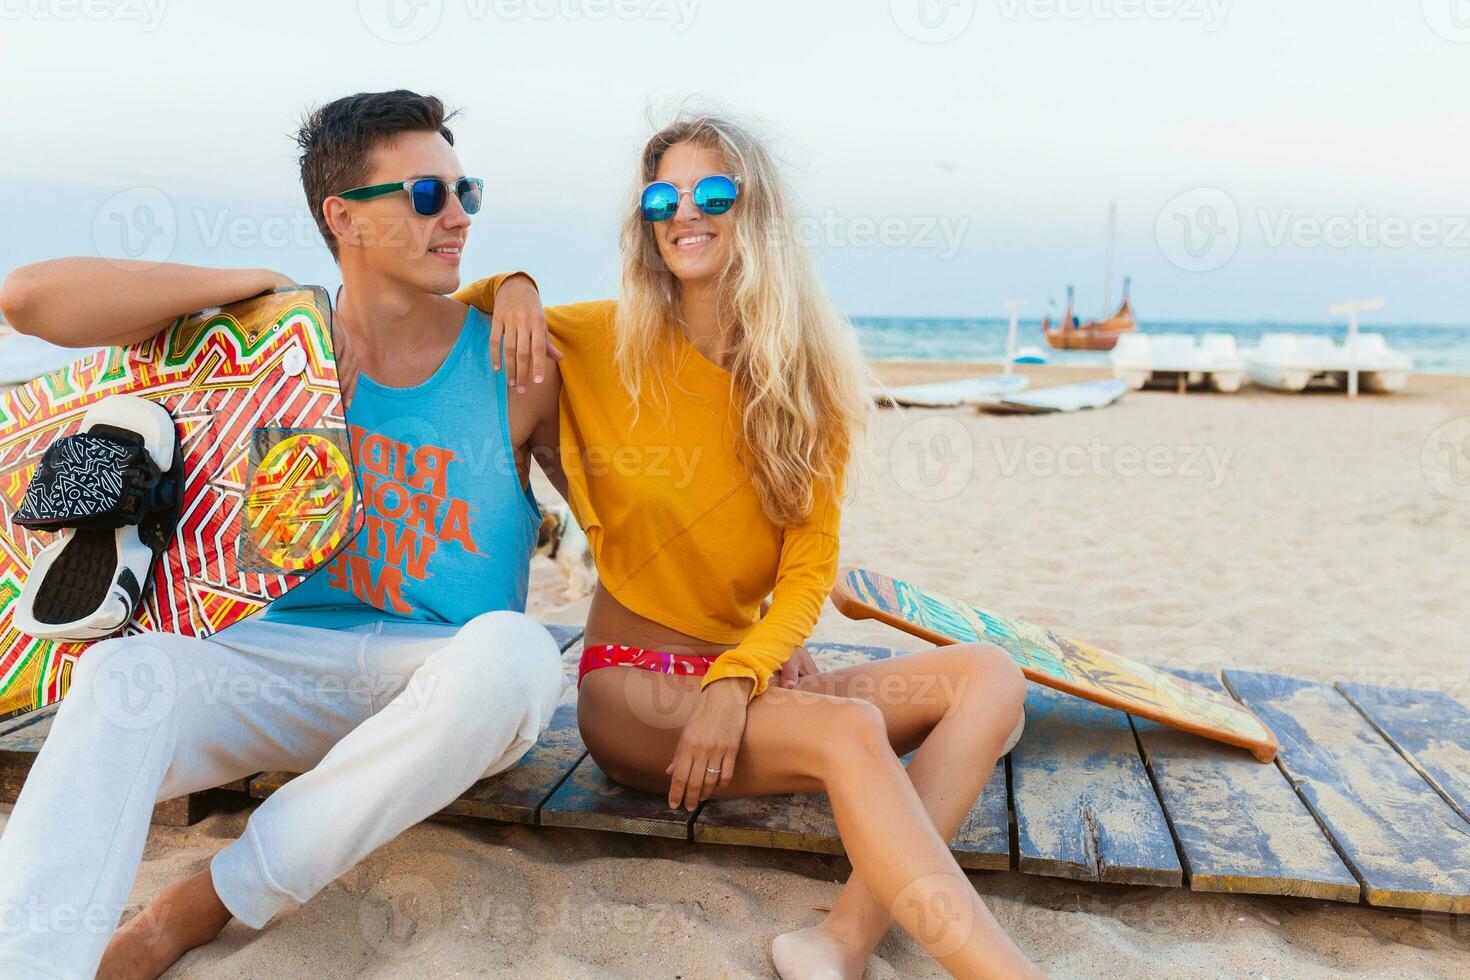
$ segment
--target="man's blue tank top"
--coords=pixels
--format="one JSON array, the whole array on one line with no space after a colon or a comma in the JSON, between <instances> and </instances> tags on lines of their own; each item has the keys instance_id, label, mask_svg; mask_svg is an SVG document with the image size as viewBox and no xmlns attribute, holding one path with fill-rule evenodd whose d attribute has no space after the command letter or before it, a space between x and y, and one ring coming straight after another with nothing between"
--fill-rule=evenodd
<instances>
[{"instance_id":1,"label":"man's blue tank top","mask_svg":"<svg viewBox=\"0 0 1470 980\"><path fill-rule=\"evenodd\" d=\"M410 388L390 388L361 375L346 415L359 488L366 513L366 525L338 555L268 606L259 620L339 629L377 620L462 624L488 610L525 610L530 562L541 519L533 494L521 486L509 433L506 380L490 363L488 322L476 309L470 308L456 343L432 377Z\"/></svg>"}]
</instances>

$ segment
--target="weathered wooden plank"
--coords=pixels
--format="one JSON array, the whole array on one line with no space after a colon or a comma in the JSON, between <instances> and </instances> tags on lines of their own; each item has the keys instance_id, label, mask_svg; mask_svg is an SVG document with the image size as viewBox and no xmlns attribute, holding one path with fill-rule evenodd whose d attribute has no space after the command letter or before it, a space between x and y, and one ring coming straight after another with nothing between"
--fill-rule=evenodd
<instances>
[{"instance_id":1,"label":"weathered wooden plank","mask_svg":"<svg viewBox=\"0 0 1470 980\"><path fill-rule=\"evenodd\" d=\"M1182 853L1190 887L1194 891L1295 896L1349 902L1358 902L1362 889L1282 772L1274 765L1260 763L1245 750L1233 748L1134 716L1132 720L1147 765ZM1224 687L1213 674L1175 669L1173 673L1225 695Z\"/></svg>"},{"instance_id":2,"label":"weathered wooden plank","mask_svg":"<svg viewBox=\"0 0 1470 980\"><path fill-rule=\"evenodd\" d=\"M723 843L831 854L845 854L828 798L823 794L817 793L708 801L698 813L692 829L695 842ZM974 870L1004 870L1010 868L1009 809L1004 760L997 763L988 782L949 844L959 866Z\"/></svg>"},{"instance_id":3,"label":"weathered wooden plank","mask_svg":"<svg viewBox=\"0 0 1470 980\"><path fill-rule=\"evenodd\" d=\"M1276 761L1332 838L1345 862L1363 884L1365 900L1372 905L1461 913L1470 912L1470 825L1389 745L1344 697L1327 685L1271 674L1231 670L1224 672L1225 684L1275 731L1282 747Z\"/></svg>"},{"instance_id":4,"label":"weathered wooden plank","mask_svg":"<svg viewBox=\"0 0 1470 980\"><path fill-rule=\"evenodd\" d=\"M440 813L527 824L535 823L538 809L585 755L576 720L575 688L564 693L549 728L517 765L506 771L478 781ZM277 771L261 773L249 779L248 792L253 798L266 798L299 774Z\"/></svg>"},{"instance_id":5,"label":"weathered wooden plank","mask_svg":"<svg viewBox=\"0 0 1470 980\"><path fill-rule=\"evenodd\" d=\"M0 802L13 803L17 798L37 755L50 731L60 704L54 704L11 720L0 735ZM167 826L190 826L209 813L205 793L196 793L157 803L152 816L152 823Z\"/></svg>"},{"instance_id":6,"label":"weathered wooden plank","mask_svg":"<svg viewBox=\"0 0 1470 980\"><path fill-rule=\"evenodd\" d=\"M210 810L207 793L194 793L160 802L155 806L151 819L151 823L162 826L181 827L191 826L206 817Z\"/></svg>"},{"instance_id":7,"label":"weathered wooden plank","mask_svg":"<svg viewBox=\"0 0 1470 980\"><path fill-rule=\"evenodd\" d=\"M55 704L45 708L12 718L0 724L0 784L0 802L11 803L16 800L60 704Z\"/></svg>"},{"instance_id":8,"label":"weathered wooden plank","mask_svg":"<svg viewBox=\"0 0 1470 980\"><path fill-rule=\"evenodd\" d=\"M824 794L816 793L706 802L693 824L693 840L834 854L844 853L830 805ZM1001 869L1009 867L1010 855L1008 827L1009 813L1003 763L998 763L991 779L950 844L960 866L978 869ZM896 654L887 648L825 643L815 643L808 646L819 666L825 671L887 658Z\"/></svg>"},{"instance_id":9,"label":"weathered wooden plank","mask_svg":"<svg viewBox=\"0 0 1470 980\"><path fill-rule=\"evenodd\" d=\"M248 794L250 782L257 774L252 774L222 785L215 789L226 792Z\"/></svg>"},{"instance_id":10,"label":"weathered wooden plank","mask_svg":"<svg viewBox=\"0 0 1470 980\"><path fill-rule=\"evenodd\" d=\"M669 808L666 797L622 786L607 777L588 753L540 808L539 822L543 825L605 830L647 836L656 836L688 840L695 813Z\"/></svg>"},{"instance_id":11,"label":"weathered wooden plank","mask_svg":"<svg viewBox=\"0 0 1470 980\"><path fill-rule=\"evenodd\" d=\"M1011 867L1012 853L1009 828L1010 822L1010 807L1005 759L1001 758L997 763L981 795L971 809L950 843L950 848L960 866L972 870L1006 870Z\"/></svg>"},{"instance_id":12,"label":"weathered wooden plank","mask_svg":"<svg viewBox=\"0 0 1470 980\"><path fill-rule=\"evenodd\" d=\"M1440 794L1464 818L1470 821L1470 711L1443 692L1395 688L1340 682L1335 687L1365 716L1369 722Z\"/></svg>"},{"instance_id":13,"label":"weathered wooden plank","mask_svg":"<svg viewBox=\"0 0 1470 980\"><path fill-rule=\"evenodd\" d=\"M828 799L824 793L801 793L728 800L710 800L701 808L693 826L693 839L697 842L731 844L839 855L845 853Z\"/></svg>"},{"instance_id":14,"label":"weathered wooden plank","mask_svg":"<svg viewBox=\"0 0 1470 980\"><path fill-rule=\"evenodd\" d=\"M577 726L575 688L569 688L546 731L515 767L477 782L445 809L443 813L529 824L535 824L538 810L587 753Z\"/></svg>"},{"instance_id":15,"label":"weathered wooden plank","mask_svg":"<svg viewBox=\"0 0 1470 980\"><path fill-rule=\"evenodd\" d=\"M53 716L59 708L59 702L40 709L13 716L0 722L0 737L4 737L10 733L33 724L43 718Z\"/></svg>"},{"instance_id":16,"label":"weathered wooden plank","mask_svg":"<svg viewBox=\"0 0 1470 980\"><path fill-rule=\"evenodd\" d=\"M1023 872L1082 880L1177 886L1182 883L1182 869L1165 816L1145 770L1126 714L1031 684L1026 701L1027 720L1024 735L1011 754L1012 800L1017 823L1018 868Z\"/></svg>"},{"instance_id":17,"label":"weathered wooden plank","mask_svg":"<svg viewBox=\"0 0 1470 980\"><path fill-rule=\"evenodd\" d=\"M269 796L299 774L282 771L261 772L250 779L248 786L249 795L255 798L263 799Z\"/></svg>"},{"instance_id":18,"label":"weathered wooden plank","mask_svg":"<svg viewBox=\"0 0 1470 980\"><path fill-rule=\"evenodd\" d=\"M741 799L707 801L697 815L692 832L694 841L785 849L828 854L843 854L844 850L828 799L823 793L803 793ZM889 658L894 652L884 647L828 643L810 643L807 648L823 672Z\"/></svg>"},{"instance_id":19,"label":"weathered wooden plank","mask_svg":"<svg viewBox=\"0 0 1470 980\"><path fill-rule=\"evenodd\" d=\"M560 650L565 652L583 636L583 627L559 624L546 624L546 628L557 643Z\"/></svg>"}]
</instances>

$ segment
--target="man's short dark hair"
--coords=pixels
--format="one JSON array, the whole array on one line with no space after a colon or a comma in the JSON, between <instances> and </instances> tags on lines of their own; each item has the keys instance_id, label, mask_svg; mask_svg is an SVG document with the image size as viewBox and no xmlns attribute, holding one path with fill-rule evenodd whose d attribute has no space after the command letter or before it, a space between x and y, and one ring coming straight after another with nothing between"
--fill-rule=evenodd
<instances>
[{"instance_id":1,"label":"man's short dark hair","mask_svg":"<svg viewBox=\"0 0 1470 980\"><path fill-rule=\"evenodd\" d=\"M371 151L381 142L404 132L437 132L453 145L453 134L445 124L458 113L447 113L440 99L403 90L376 93L360 93L335 100L308 113L296 136L300 152L301 179L309 208L334 258L338 257L338 244L325 222L322 204L326 198L365 184L371 165Z\"/></svg>"}]
</instances>

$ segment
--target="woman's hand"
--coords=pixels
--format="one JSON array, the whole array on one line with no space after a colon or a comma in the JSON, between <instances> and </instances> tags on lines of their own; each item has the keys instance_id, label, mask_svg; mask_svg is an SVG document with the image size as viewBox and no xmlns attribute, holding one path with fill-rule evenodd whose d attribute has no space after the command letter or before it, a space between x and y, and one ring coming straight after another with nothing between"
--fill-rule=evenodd
<instances>
[{"instance_id":1,"label":"woman's hand","mask_svg":"<svg viewBox=\"0 0 1470 980\"><path fill-rule=\"evenodd\" d=\"M820 673L820 668L816 665L805 645L795 648L791 657L783 664L779 673L779 686L788 689L795 688L800 680L804 677Z\"/></svg>"},{"instance_id":2,"label":"woman's hand","mask_svg":"<svg viewBox=\"0 0 1470 980\"><path fill-rule=\"evenodd\" d=\"M548 328L540 295L533 281L524 275L514 275L501 284L494 297L490 339L492 366L499 371L504 363L508 385L523 394L527 383L541 383L545 377L547 358L558 361L564 356L549 340Z\"/></svg>"},{"instance_id":3,"label":"woman's hand","mask_svg":"<svg viewBox=\"0 0 1470 980\"><path fill-rule=\"evenodd\" d=\"M753 682L746 678L730 677L713 682L701 691L692 715L684 727L672 762L665 772L672 776L668 799L671 808L678 809L681 802L691 812L719 786L728 786L733 777L735 763L745 724L748 698Z\"/></svg>"}]
</instances>

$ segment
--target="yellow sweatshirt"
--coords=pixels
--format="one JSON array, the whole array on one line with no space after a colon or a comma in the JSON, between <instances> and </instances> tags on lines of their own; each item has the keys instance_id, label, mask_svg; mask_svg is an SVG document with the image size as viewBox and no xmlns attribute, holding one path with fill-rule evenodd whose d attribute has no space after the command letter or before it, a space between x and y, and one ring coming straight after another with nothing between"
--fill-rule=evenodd
<instances>
[{"instance_id":1,"label":"yellow sweatshirt","mask_svg":"<svg viewBox=\"0 0 1470 980\"><path fill-rule=\"evenodd\" d=\"M729 373L706 358L678 333L662 372L669 401L667 412L645 391L638 415L614 363L613 300L546 308L550 336L561 350L560 450L569 485L571 509L587 536L603 586L624 606L648 619L711 643L731 644L706 673L703 686L726 677L752 678L752 698L765 691L769 678L809 636L835 579L839 547L840 502L835 494L821 492L806 522L784 529L767 519L736 449L739 415ZM453 298L492 313L495 292L508 273L463 287ZM772 604L763 618L758 609L768 595Z\"/></svg>"}]
</instances>

